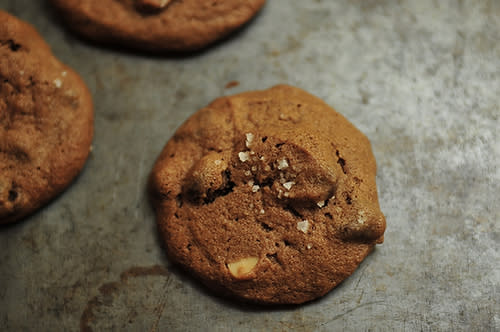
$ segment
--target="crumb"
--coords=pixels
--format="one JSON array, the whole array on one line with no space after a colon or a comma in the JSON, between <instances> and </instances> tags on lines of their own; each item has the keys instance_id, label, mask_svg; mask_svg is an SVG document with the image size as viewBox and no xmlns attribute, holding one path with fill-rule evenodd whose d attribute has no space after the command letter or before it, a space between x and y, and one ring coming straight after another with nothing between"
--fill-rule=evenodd
<instances>
[{"instance_id":1,"label":"crumb","mask_svg":"<svg viewBox=\"0 0 500 332\"><path fill-rule=\"evenodd\" d=\"M237 86L241 83L238 81L235 80L228 82L225 87L227 89L229 89Z\"/></svg>"}]
</instances>

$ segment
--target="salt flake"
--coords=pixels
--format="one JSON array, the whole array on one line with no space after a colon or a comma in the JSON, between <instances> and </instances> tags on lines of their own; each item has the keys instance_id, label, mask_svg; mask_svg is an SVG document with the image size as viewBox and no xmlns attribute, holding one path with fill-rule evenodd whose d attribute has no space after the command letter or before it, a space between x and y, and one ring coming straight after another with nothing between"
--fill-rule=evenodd
<instances>
[{"instance_id":1,"label":"salt flake","mask_svg":"<svg viewBox=\"0 0 500 332\"><path fill-rule=\"evenodd\" d=\"M280 170L285 169L289 167L288 161L284 158L279 161L278 162L278 169Z\"/></svg>"},{"instance_id":2,"label":"salt flake","mask_svg":"<svg viewBox=\"0 0 500 332\"><path fill-rule=\"evenodd\" d=\"M307 232L309 228L309 222L308 220L304 220L297 223L297 228L298 230L304 232L302 233L307 233Z\"/></svg>"},{"instance_id":3,"label":"salt flake","mask_svg":"<svg viewBox=\"0 0 500 332\"><path fill-rule=\"evenodd\" d=\"M240 161L245 162L249 160L250 158L250 157L248 152L239 152L238 156L239 156Z\"/></svg>"},{"instance_id":4,"label":"salt flake","mask_svg":"<svg viewBox=\"0 0 500 332\"><path fill-rule=\"evenodd\" d=\"M251 133L247 133L246 136L246 147L249 148L250 148L251 145L254 139L254 135Z\"/></svg>"}]
</instances>

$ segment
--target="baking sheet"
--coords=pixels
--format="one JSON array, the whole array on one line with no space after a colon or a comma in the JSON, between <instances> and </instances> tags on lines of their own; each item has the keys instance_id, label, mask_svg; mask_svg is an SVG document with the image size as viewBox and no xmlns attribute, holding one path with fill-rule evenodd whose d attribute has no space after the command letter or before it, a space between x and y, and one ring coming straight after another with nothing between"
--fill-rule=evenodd
<instances>
[{"instance_id":1,"label":"baking sheet","mask_svg":"<svg viewBox=\"0 0 500 332\"><path fill-rule=\"evenodd\" d=\"M270 0L257 18L233 37L203 52L188 56L152 56L99 47L82 41L62 27L46 1L0 0L0 7L33 24L46 39L57 56L80 73L92 91L95 105L95 136L92 155L76 182L61 196L38 213L17 224L0 228L0 331L85 331L116 330L151 331L243 331L422 330L485 331L500 330L499 210L500 144L498 139L500 82L500 2L495 0L416 0L348 0L326 1ZM280 82L299 86L324 99L347 117L370 138L379 168L377 177L381 206L388 220L385 240L348 280L319 301L296 307L265 308L243 305L217 298L168 263L156 231L153 211L146 197L145 184L151 167L166 141L187 117L220 95L269 87ZM240 82L235 88L225 88L230 81Z\"/></svg>"}]
</instances>

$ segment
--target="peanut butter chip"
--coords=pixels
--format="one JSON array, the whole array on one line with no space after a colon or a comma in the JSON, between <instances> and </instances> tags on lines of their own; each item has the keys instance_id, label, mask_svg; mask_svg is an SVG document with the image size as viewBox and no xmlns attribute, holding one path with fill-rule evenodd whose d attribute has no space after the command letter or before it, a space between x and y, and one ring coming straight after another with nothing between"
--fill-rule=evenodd
<instances>
[{"instance_id":1,"label":"peanut butter chip","mask_svg":"<svg viewBox=\"0 0 500 332\"><path fill-rule=\"evenodd\" d=\"M251 278L250 274L257 264L259 259L256 257L246 257L235 262L226 264L230 273L234 278L238 279L242 279L242 280Z\"/></svg>"}]
</instances>

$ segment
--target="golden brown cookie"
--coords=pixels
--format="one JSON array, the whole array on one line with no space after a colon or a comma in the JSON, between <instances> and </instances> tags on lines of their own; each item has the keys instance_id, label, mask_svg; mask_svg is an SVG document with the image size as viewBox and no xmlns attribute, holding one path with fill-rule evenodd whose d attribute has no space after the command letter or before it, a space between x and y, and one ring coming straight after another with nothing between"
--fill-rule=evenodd
<instances>
[{"instance_id":1,"label":"golden brown cookie","mask_svg":"<svg viewBox=\"0 0 500 332\"><path fill-rule=\"evenodd\" d=\"M345 118L319 99L297 88L282 85L263 91L248 92L218 99L189 118L168 142L157 161L151 175L150 184L159 227L166 243L168 255L217 292L250 301L269 304L302 303L322 296L349 276L378 243L382 243L386 220L379 207L375 180L376 166L368 139Z\"/></svg>"},{"instance_id":2,"label":"golden brown cookie","mask_svg":"<svg viewBox=\"0 0 500 332\"><path fill-rule=\"evenodd\" d=\"M222 294L260 303L300 303L312 300L325 294L351 274L377 243L382 243L386 220L379 207L375 181L376 167L369 140L345 118L319 99L297 88L281 85L265 91L255 91L218 99L189 118L168 142L157 161L151 174L150 185L158 223L171 259L190 271L211 288Z\"/></svg>"},{"instance_id":3,"label":"golden brown cookie","mask_svg":"<svg viewBox=\"0 0 500 332\"><path fill-rule=\"evenodd\" d=\"M251 19L260 9L264 4L266 0L214 0L208 1L190 0L51 0L53 4L61 13L62 18L66 21L69 28L92 40L108 44L122 45L131 48L149 51L181 51L198 50L224 37Z\"/></svg>"},{"instance_id":4,"label":"golden brown cookie","mask_svg":"<svg viewBox=\"0 0 500 332\"><path fill-rule=\"evenodd\" d=\"M88 155L93 132L93 110L91 97L84 83L77 74L54 57L49 47L33 27L0 10L0 224L15 221L33 212L62 191L72 181L82 168Z\"/></svg>"}]
</instances>

